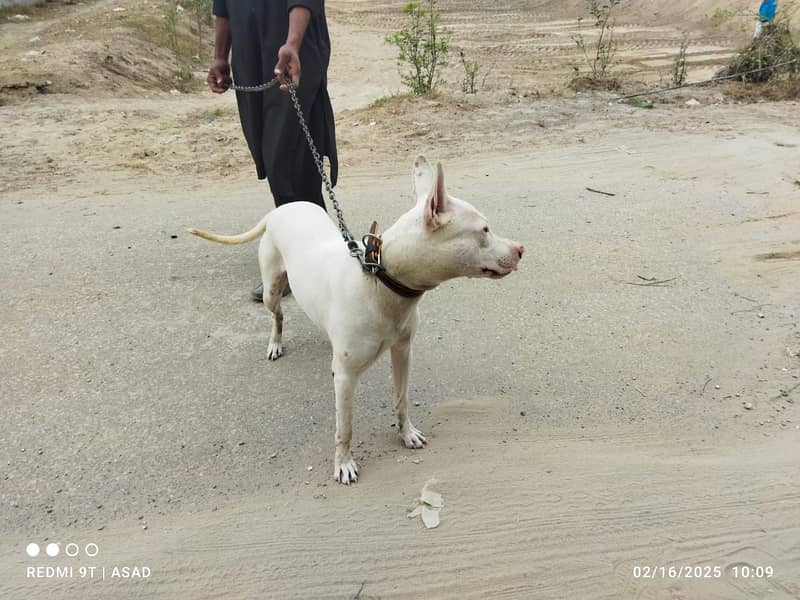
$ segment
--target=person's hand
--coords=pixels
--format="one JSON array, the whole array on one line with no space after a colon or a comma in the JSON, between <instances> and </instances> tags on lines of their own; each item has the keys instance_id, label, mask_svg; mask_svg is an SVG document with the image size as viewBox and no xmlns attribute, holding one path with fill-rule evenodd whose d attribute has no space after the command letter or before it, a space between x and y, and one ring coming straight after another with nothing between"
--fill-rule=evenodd
<instances>
[{"instance_id":1,"label":"person's hand","mask_svg":"<svg viewBox=\"0 0 800 600\"><path fill-rule=\"evenodd\" d=\"M212 92L217 93L223 93L227 90L231 83L230 72L230 65L227 60L221 59L216 59L213 63L209 70L207 78L207 83Z\"/></svg>"},{"instance_id":2,"label":"person's hand","mask_svg":"<svg viewBox=\"0 0 800 600\"><path fill-rule=\"evenodd\" d=\"M273 72L282 82L280 88L283 92L288 91L288 86L284 82L289 80L296 89L299 85L301 73L301 67L299 55L299 49L295 46L289 44L285 44L278 50L278 61Z\"/></svg>"}]
</instances>

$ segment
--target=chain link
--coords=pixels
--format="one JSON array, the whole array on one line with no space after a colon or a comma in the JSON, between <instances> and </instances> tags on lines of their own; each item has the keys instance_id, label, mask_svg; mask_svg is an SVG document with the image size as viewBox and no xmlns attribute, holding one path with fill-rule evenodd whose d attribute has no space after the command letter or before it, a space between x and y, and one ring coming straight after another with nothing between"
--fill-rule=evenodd
<instances>
[{"instance_id":1,"label":"chain link","mask_svg":"<svg viewBox=\"0 0 800 600\"><path fill-rule=\"evenodd\" d=\"M259 92L268 90L275 86L279 83L279 79L277 77L272 80L266 83L258 85L253 86L249 86L237 85L232 83L228 88L235 91L246 92Z\"/></svg>"},{"instance_id":2,"label":"chain link","mask_svg":"<svg viewBox=\"0 0 800 600\"><path fill-rule=\"evenodd\" d=\"M352 256L358 258L363 269L374 273L380 265L366 262L363 251L347 227L341 207L336 199L332 184L324 168L323 162L314 142L300 106L295 87L291 81L285 81L300 124L306 139L316 167L325 187L336 214L340 232ZM274 79L264 84L253 86L242 86L232 84L229 89L244 92L259 92L268 90L280 83L279 77L275 77Z\"/></svg>"}]
</instances>

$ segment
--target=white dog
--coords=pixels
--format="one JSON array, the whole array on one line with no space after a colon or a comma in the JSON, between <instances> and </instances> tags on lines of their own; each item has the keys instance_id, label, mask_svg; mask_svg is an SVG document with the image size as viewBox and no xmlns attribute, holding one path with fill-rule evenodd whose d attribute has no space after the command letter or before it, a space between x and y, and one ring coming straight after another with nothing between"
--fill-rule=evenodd
<instances>
[{"instance_id":1,"label":"white dog","mask_svg":"<svg viewBox=\"0 0 800 600\"><path fill-rule=\"evenodd\" d=\"M382 235L382 279L365 272L349 252L335 224L319 206L306 202L291 202L270 212L251 231L235 236L223 236L191 229L191 233L219 243L236 244L251 241L263 233L258 254L264 290L264 303L274 316L267 357L272 361L282 356L282 292L288 279L292 293L309 318L326 332L332 345L336 411L334 478L345 485L358 480L358 470L351 453L352 399L359 376L389 347L395 388L394 408L402 441L409 448L422 448L427 438L410 422L407 405L410 346L418 324L418 303L422 293L453 277L501 278L515 270L525 250L521 244L493 235L484 216L468 203L447 195L441 164L435 172L422 155L415 160L412 172L416 205Z\"/></svg>"}]
</instances>

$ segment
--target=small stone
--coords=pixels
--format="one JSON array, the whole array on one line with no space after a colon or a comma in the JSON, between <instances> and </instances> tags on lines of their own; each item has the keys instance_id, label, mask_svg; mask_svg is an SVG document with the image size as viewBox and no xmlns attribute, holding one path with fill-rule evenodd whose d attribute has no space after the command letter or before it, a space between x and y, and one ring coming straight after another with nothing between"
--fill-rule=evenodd
<instances>
[{"instance_id":1,"label":"small stone","mask_svg":"<svg viewBox=\"0 0 800 600\"><path fill-rule=\"evenodd\" d=\"M526 411L520 411L520 415L524 417L527 414Z\"/></svg>"},{"instance_id":2,"label":"small stone","mask_svg":"<svg viewBox=\"0 0 800 600\"><path fill-rule=\"evenodd\" d=\"M721 390L721 386L717 384L716 386L715 384L715 389L719 390L720 388Z\"/></svg>"},{"instance_id":3,"label":"small stone","mask_svg":"<svg viewBox=\"0 0 800 600\"><path fill-rule=\"evenodd\" d=\"M274 453L270 454L269 458L272 459L273 459L277 457L277 453L273 452Z\"/></svg>"},{"instance_id":4,"label":"small stone","mask_svg":"<svg viewBox=\"0 0 800 600\"><path fill-rule=\"evenodd\" d=\"M701 104L697 99L693 98L684 103L687 105L685 106L698 106Z\"/></svg>"},{"instance_id":5,"label":"small stone","mask_svg":"<svg viewBox=\"0 0 800 600\"><path fill-rule=\"evenodd\" d=\"M752 403L748 402L745 402L743 406L744 406L744 409L748 410L752 410L753 408L753 407Z\"/></svg>"},{"instance_id":6,"label":"small stone","mask_svg":"<svg viewBox=\"0 0 800 600\"><path fill-rule=\"evenodd\" d=\"M309 472L313 470L313 466L308 466L307 468L307 472L308 470Z\"/></svg>"},{"instance_id":7,"label":"small stone","mask_svg":"<svg viewBox=\"0 0 800 600\"><path fill-rule=\"evenodd\" d=\"M758 313L758 318L762 319L765 318L765 314L763 313Z\"/></svg>"}]
</instances>

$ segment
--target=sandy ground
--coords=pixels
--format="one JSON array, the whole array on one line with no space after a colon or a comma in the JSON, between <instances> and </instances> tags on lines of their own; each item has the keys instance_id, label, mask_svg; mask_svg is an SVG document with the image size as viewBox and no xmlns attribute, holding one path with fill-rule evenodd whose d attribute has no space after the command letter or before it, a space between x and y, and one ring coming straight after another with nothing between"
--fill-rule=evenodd
<instances>
[{"instance_id":1,"label":"sandy ground","mask_svg":"<svg viewBox=\"0 0 800 600\"><path fill-rule=\"evenodd\" d=\"M330 478L333 417L328 344L290 299L286 304L286 355L274 365L265 360L269 317L246 297L257 276L255 246L223 248L187 236L185 226L233 232L250 227L271 204L264 185L254 180L230 95L170 94L101 68L86 73L111 87L9 99L0 109L2 141L0 349L0 598L498 598L787 599L800 597L800 336L797 285L800 268L800 140L797 103L734 105L717 89L695 91L701 106L686 107L684 94L646 111L610 102L610 95L545 94L570 68L567 48L541 57L572 26L571 4L555 11L549 3L506 3L491 12L470 3L443 2L458 42L486 57L507 56L490 74L491 87L470 98L449 89L435 99L384 98L400 89L392 51L381 42L400 3L329 2L336 51L331 76L343 166L338 192L353 231L364 231L374 218L386 228L410 203L408 170L417 152L444 160L450 191L480 206L496 229L529 248L519 273L501 282L456 281L425 297L412 368L411 392L416 423L429 434L430 446L419 453L401 448L391 425L389 364L384 358L365 376L356 396L355 453L363 476L355 487L336 486ZM109 9L132 3L103 3L53 8L27 22L0 25L4 52L18 58L2 79L52 77L94 54L70 54L56 32L93 14L118 19ZM715 7L685 1L660 18L634 11L621 47L632 79L658 81L650 59L673 51L689 18L711 13ZM696 59L698 71L715 68L742 38L734 26L709 37L701 22L693 35L709 40ZM430 479L445 500L440 528L428 531L405 514ZM58 543L61 556L28 558L25 546ZM73 567L68 577L36 578L29 567ZM35 61L24 53L35 35L54 46ZM148 567L149 578L114 577L113 567ZM670 577L669 567L697 567L709 577ZM745 577L746 568L770 568L771 577ZM69 543L79 544L81 557L64 556ZM82 555L89 542L99 547L95 558Z\"/></svg>"}]
</instances>

